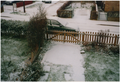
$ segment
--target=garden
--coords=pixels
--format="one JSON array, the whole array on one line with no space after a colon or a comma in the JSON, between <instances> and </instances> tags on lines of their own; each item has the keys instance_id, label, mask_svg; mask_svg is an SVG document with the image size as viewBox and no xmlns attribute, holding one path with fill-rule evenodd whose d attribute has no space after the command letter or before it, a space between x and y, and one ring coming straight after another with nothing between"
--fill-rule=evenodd
<instances>
[{"instance_id":1,"label":"garden","mask_svg":"<svg viewBox=\"0 0 120 82\"><path fill-rule=\"evenodd\" d=\"M85 52L85 54L82 54L84 58L85 64L84 62L85 73L84 71L85 76L85 80L88 81L119 81L119 48L118 44L117 46L106 45L106 44L101 45L97 45L97 43L95 42L93 42L90 44L87 43L83 44L85 46L82 46L82 50L86 51Z\"/></svg>"},{"instance_id":2,"label":"garden","mask_svg":"<svg viewBox=\"0 0 120 82\"><path fill-rule=\"evenodd\" d=\"M50 42L46 41L44 37L46 28L46 13L43 8L41 4L39 7L39 12L32 17L31 17L29 22L24 21L20 21L8 20L1 19L1 80L4 81L36 81L39 77L44 75L44 72L42 66L40 62L41 61L43 56L42 57L41 55L39 59L40 52L41 53L45 52L46 49L44 49L46 45L44 45Z\"/></svg>"}]
</instances>

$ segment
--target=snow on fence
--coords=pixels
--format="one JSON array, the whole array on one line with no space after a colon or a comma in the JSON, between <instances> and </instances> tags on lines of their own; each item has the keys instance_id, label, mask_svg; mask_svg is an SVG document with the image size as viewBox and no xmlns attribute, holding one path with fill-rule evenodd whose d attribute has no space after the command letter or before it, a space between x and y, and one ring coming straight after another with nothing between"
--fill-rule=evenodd
<instances>
[{"instance_id":1,"label":"snow on fence","mask_svg":"<svg viewBox=\"0 0 120 82\"><path fill-rule=\"evenodd\" d=\"M77 43L92 42L96 42L99 44L97 45L102 44L114 45L115 46L119 44L119 35L112 34L108 33L104 33L90 32L79 32L65 31L59 31L53 30L55 31L50 30L48 31L47 32L45 38L48 40L56 41L61 42Z\"/></svg>"}]
</instances>

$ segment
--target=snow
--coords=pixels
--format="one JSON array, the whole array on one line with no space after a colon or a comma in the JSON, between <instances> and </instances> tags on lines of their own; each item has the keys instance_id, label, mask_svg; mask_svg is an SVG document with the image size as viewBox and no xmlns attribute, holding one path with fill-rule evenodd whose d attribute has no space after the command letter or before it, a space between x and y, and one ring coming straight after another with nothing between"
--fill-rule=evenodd
<instances>
[{"instance_id":1,"label":"snow","mask_svg":"<svg viewBox=\"0 0 120 82\"><path fill-rule=\"evenodd\" d=\"M51 44L55 44L49 51L45 53L45 55L41 63L47 62L57 65L68 65L72 67L73 73L71 77L73 80L74 81L84 81L85 79L84 74L84 70L82 62L84 62L84 60L81 54L80 53L80 45L78 45L70 43L64 43L54 42ZM68 78L69 80L69 77Z\"/></svg>"},{"instance_id":2,"label":"snow","mask_svg":"<svg viewBox=\"0 0 120 82\"><path fill-rule=\"evenodd\" d=\"M23 62L18 65L22 68L26 68L24 67L26 66L24 60Z\"/></svg>"},{"instance_id":3,"label":"snow","mask_svg":"<svg viewBox=\"0 0 120 82\"><path fill-rule=\"evenodd\" d=\"M26 13L23 13L23 7L21 7L17 8L17 12L19 12L19 14L9 14L13 12L13 8L12 6L4 5L4 11L5 12L1 13L1 17L2 19L11 20L16 20L29 21L30 17L32 17L37 11L38 13L38 8L41 3L44 6L47 13L47 17L48 19L52 19L52 18L57 20L63 24L64 26L67 22L67 25L65 26L73 28L77 30L79 29L80 31L85 32L87 31L92 32L98 32L98 30L105 30L109 29L110 31L110 33L119 34L119 27L110 26L106 26L100 25L99 24L117 25L119 25L119 22L109 21L92 20L88 19L90 18L91 6L94 4L88 3L87 3L84 5L82 7L80 3L74 3L71 5L74 10L74 17L72 18L60 18L56 16L58 14L56 13L58 8L62 6L64 3L64 1L52 1L52 3L50 4L46 4L41 2L41 1L37 1L39 2L36 2L32 4L26 6ZM19 15L21 14L28 14L26 15Z\"/></svg>"},{"instance_id":4,"label":"snow","mask_svg":"<svg viewBox=\"0 0 120 82\"><path fill-rule=\"evenodd\" d=\"M16 75L20 74L20 72L16 72L14 73L10 73L10 79L8 80L13 81L15 81L17 77L18 78L20 78Z\"/></svg>"},{"instance_id":5,"label":"snow","mask_svg":"<svg viewBox=\"0 0 120 82\"><path fill-rule=\"evenodd\" d=\"M119 27L109 26L107 26L99 25L100 24L116 25L119 25L119 22L109 21L92 20L90 20L90 17L91 7L93 4L86 3L88 4L84 5L84 8L80 6L80 3L73 3L72 6L74 9L74 17L72 18L60 18L56 16L53 16L49 15L46 17L52 19L52 18L57 20L63 24L64 26L66 23L64 25L64 21L67 22L67 25L65 26L73 28L77 30L78 29L83 32L89 31L90 32L98 32L98 30L108 30L109 28L110 32L110 33L119 34ZM60 6L61 6L60 3L56 5L53 5L52 8L50 7L49 6L48 10L50 9L54 9L54 11L56 10L57 12L57 8L55 7ZM50 14L55 15L56 15L56 12L50 12Z\"/></svg>"},{"instance_id":6,"label":"snow","mask_svg":"<svg viewBox=\"0 0 120 82\"><path fill-rule=\"evenodd\" d=\"M13 12L13 7L11 6L5 5L4 8L4 12L0 14L2 19L10 20L14 20L29 21L30 17L34 15L38 10L39 5L42 4L45 8L47 12L47 18L50 19L54 19L59 20L62 24L62 22L66 24L67 21L67 26L75 29L78 30L86 32L86 31L93 32L98 32L98 30L105 30L109 29L110 31L110 33L118 34L119 32L119 27L107 26L103 26L98 24L118 25L119 25L119 22L107 21L90 20L90 13L91 9L90 6L94 4L87 4L83 6L82 8L80 3L74 3L72 4L72 8L76 8L74 10L74 17L72 18L60 18L56 16L57 14L56 12L58 8L62 5L63 5L63 2L58 2L54 1L56 2L52 2L52 4L47 4L40 2L36 2L32 4L26 6L26 13L23 13L23 7L21 7L17 8L17 12L19 12L19 14L11 14L9 14ZM47 52L46 52L44 57L42 61L43 64L45 65L44 70L46 70L50 72L51 73L46 73L45 76L41 77L41 80L51 80L51 78L54 78L56 80L53 76L55 74L58 79L59 77L64 80L67 79L65 80L81 81L85 81L84 70L83 66L84 62L82 55L80 53L81 48L80 45L78 45L70 43L64 43L54 42L51 44L53 44L52 48ZM24 67L24 62L22 62L21 67ZM66 72L67 70L67 74L63 74L63 72ZM52 68L53 68L53 70L49 70ZM67 69L62 69L62 68L66 68ZM62 77L65 76L65 79ZM27 14L28 15L24 15L25 14ZM13 76L12 73L11 76ZM21 14L23 14L23 15L20 15ZM60 80L59 78L58 80Z\"/></svg>"},{"instance_id":7,"label":"snow","mask_svg":"<svg viewBox=\"0 0 120 82\"><path fill-rule=\"evenodd\" d=\"M65 78L68 82L69 80L70 82L71 78L69 74L65 74Z\"/></svg>"},{"instance_id":8,"label":"snow","mask_svg":"<svg viewBox=\"0 0 120 82\"><path fill-rule=\"evenodd\" d=\"M26 13L23 12L23 7L21 7L17 8L17 12L19 12L21 14L29 14L25 16L17 14L9 14L13 12L13 6L8 5L4 5L4 11L5 12L1 13L1 19L12 20L18 20L25 21L29 21L30 17L31 17L38 12L39 6L40 5L42 4L45 9L46 9L50 6L54 5L57 1L55 1L50 4L46 4L39 1L32 4L24 6L26 7ZM16 11L16 8L15 9Z\"/></svg>"},{"instance_id":9,"label":"snow","mask_svg":"<svg viewBox=\"0 0 120 82\"><path fill-rule=\"evenodd\" d=\"M44 66L43 69L45 71L50 71L50 66Z\"/></svg>"}]
</instances>

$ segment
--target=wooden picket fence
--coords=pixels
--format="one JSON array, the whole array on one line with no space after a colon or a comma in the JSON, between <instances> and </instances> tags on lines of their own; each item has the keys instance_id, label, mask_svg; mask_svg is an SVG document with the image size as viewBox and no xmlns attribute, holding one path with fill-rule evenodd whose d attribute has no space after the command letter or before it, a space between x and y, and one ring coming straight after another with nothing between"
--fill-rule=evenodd
<instances>
[{"instance_id":1,"label":"wooden picket fence","mask_svg":"<svg viewBox=\"0 0 120 82\"><path fill-rule=\"evenodd\" d=\"M91 32L79 32L65 31L57 31L53 30L55 31L50 30L48 32L47 30L46 36L45 36L47 40L49 40L61 42L78 43L76 44L78 44L86 42L93 42L94 41L98 43L103 43L116 46L117 45L119 45L119 35L111 34L107 33L103 33Z\"/></svg>"}]
</instances>

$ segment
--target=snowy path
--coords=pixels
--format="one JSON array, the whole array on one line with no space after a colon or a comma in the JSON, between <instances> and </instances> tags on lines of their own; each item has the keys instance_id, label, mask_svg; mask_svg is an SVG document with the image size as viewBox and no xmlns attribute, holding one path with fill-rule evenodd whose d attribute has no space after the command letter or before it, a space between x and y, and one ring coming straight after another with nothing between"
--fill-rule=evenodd
<instances>
[{"instance_id":1,"label":"snowy path","mask_svg":"<svg viewBox=\"0 0 120 82\"><path fill-rule=\"evenodd\" d=\"M83 66L84 60L81 54L80 53L80 45L78 45L70 43L64 43L55 42L51 43L53 44L52 48L48 51L46 52L42 61L42 64L44 64L44 70L48 72L44 75L46 76L41 77L40 80L41 81L47 81L45 80L50 81L85 81L84 70Z\"/></svg>"}]
</instances>

